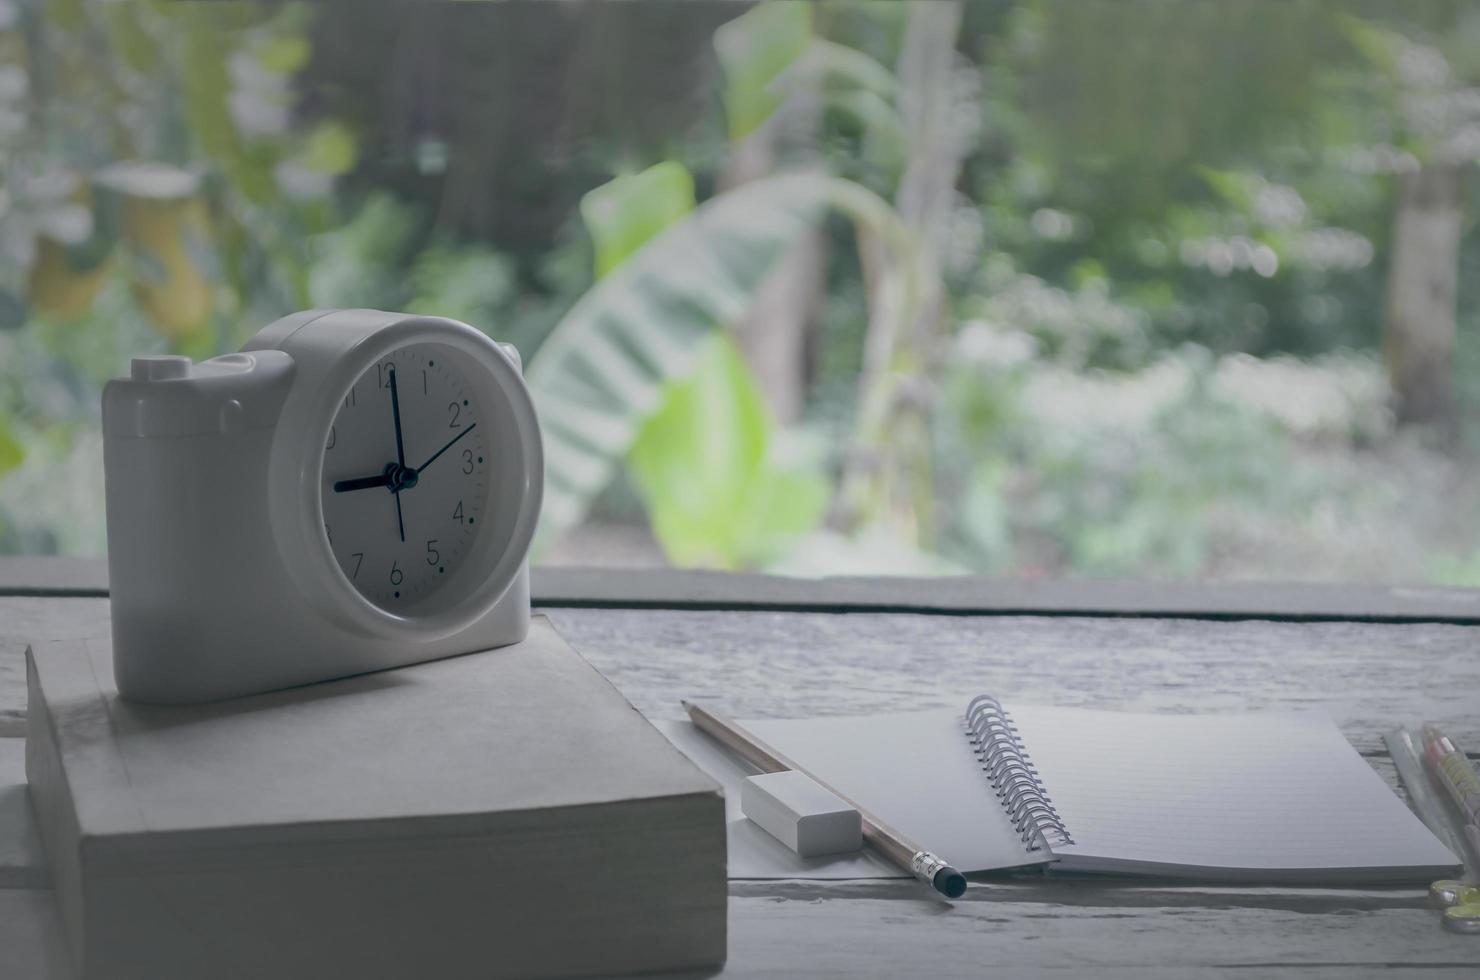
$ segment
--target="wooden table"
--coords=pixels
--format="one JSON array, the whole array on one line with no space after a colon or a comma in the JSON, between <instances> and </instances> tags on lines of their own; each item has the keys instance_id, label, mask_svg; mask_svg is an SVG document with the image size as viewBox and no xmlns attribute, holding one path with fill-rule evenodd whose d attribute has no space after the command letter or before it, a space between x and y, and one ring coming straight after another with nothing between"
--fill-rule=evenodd
<instances>
[{"instance_id":1,"label":"wooden table","mask_svg":"<svg viewBox=\"0 0 1480 980\"><path fill-rule=\"evenodd\" d=\"M741 716L780 716L945 706L962 690L1005 691L1022 700L1175 712L1217 709L1319 707L1329 712L1376 769L1396 785L1380 734L1398 725L1436 719L1472 749L1480 744L1480 636L1472 594L1444 590L1374 591L1365 607L1354 590L1266 589L1265 600L1282 620L1249 619L1260 590L1156 590L1119 585L1033 588L958 580L944 585L868 582L803 584L671 574L558 572L536 577L536 599L569 640L651 719L679 718L681 697L721 697ZM947 906L906 881L731 883L729 976L1005 976L1059 973L1088 977L1211 974L1321 976L1480 975L1480 938L1445 934L1418 889L1294 889L1022 878L976 883L963 901ZM95 635L108 628L108 608L98 565L0 561L0 978L66 976L66 962L44 863L27 818L22 760L25 702L22 654L29 640ZM1102 615L1073 615L1075 605L1097 609ZM1167 605L1178 617L1148 616Z\"/></svg>"}]
</instances>

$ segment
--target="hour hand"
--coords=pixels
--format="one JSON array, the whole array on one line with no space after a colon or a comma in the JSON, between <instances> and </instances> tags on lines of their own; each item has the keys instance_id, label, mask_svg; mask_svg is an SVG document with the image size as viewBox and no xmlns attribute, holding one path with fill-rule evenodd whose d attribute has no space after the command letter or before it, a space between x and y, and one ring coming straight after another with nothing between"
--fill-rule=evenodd
<instances>
[{"instance_id":1,"label":"hour hand","mask_svg":"<svg viewBox=\"0 0 1480 980\"><path fill-rule=\"evenodd\" d=\"M333 484L333 489L336 493L381 487L389 487L392 481L393 473L389 471L373 476L338 481Z\"/></svg>"}]
</instances>

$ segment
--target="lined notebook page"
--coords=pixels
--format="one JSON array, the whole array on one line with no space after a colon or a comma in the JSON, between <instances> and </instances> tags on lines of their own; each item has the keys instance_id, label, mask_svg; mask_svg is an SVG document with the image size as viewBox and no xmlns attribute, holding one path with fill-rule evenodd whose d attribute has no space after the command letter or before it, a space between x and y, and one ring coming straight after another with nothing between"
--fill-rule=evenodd
<instances>
[{"instance_id":1,"label":"lined notebook page","mask_svg":"<svg viewBox=\"0 0 1480 980\"><path fill-rule=\"evenodd\" d=\"M1159 715L1008 705L1025 747L1076 843L1054 849L1066 869L1174 874L1180 869L1339 870L1450 867L1458 861L1418 820L1328 719L1309 714Z\"/></svg>"}]
</instances>

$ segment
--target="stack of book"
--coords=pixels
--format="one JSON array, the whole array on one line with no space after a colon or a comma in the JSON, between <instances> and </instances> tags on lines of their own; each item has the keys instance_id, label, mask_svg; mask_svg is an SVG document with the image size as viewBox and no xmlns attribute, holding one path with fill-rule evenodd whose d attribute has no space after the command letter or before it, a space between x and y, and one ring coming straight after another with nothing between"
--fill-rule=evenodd
<instances>
[{"instance_id":1,"label":"stack of book","mask_svg":"<svg viewBox=\"0 0 1480 980\"><path fill-rule=\"evenodd\" d=\"M107 639L46 644L30 652L27 776L77 972L82 977L551 977L704 967L723 962L726 947L725 814L719 787L684 758L541 619L526 642L512 647L233 701L185 707L139 706L116 697Z\"/></svg>"}]
</instances>

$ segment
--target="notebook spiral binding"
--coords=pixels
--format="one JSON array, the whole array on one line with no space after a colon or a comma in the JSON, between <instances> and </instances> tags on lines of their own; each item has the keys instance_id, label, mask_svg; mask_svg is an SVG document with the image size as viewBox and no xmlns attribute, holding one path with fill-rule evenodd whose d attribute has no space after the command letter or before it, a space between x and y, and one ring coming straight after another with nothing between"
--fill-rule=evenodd
<instances>
[{"instance_id":1,"label":"notebook spiral binding","mask_svg":"<svg viewBox=\"0 0 1480 980\"><path fill-rule=\"evenodd\" d=\"M1056 810L1022 742L1009 714L997 699L982 695L974 698L967 707L965 725L981 767L988 777L996 795L1028 850L1036 851L1045 847L1072 845L1074 840Z\"/></svg>"}]
</instances>

